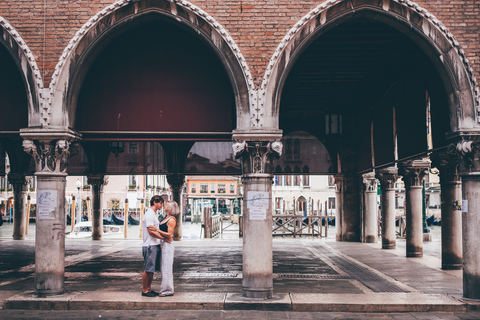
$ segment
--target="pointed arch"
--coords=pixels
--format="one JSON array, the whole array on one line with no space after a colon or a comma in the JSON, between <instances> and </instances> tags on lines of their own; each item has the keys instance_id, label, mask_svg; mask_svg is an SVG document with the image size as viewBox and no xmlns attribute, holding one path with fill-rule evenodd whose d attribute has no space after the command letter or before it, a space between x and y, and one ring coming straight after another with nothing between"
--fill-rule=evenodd
<instances>
[{"instance_id":1,"label":"pointed arch","mask_svg":"<svg viewBox=\"0 0 480 320\"><path fill-rule=\"evenodd\" d=\"M220 59L230 80L234 92L237 121L237 126L248 126L250 115L251 104L256 100L250 98L254 91L253 79L245 59L235 42L224 27L205 11L187 1L170 1L164 0L150 1L142 0L138 1L120 0L106 7L84 24L67 45L55 68L49 88L51 99L52 116L46 120L48 125L70 126L75 112L71 107L75 107L75 96L79 90L79 79L85 76L81 70L86 63L95 46L100 45L101 40L113 33L117 32L119 28L148 14L158 14L165 18L178 23L183 27L192 30L206 43L211 47Z\"/></svg>"},{"instance_id":2,"label":"pointed arch","mask_svg":"<svg viewBox=\"0 0 480 320\"><path fill-rule=\"evenodd\" d=\"M463 50L450 31L433 15L417 4L410 1L400 0L389 0L361 3L345 0L328 0L317 6L296 23L289 31L278 46L269 62L265 72L259 95L259 105L264 107L258 112L274 118L278 127L280 99L283 87L290 70L304 50L321 34L335 26L354 17L367 17L390 25L402 32L415 39L421 48L430 56L440 75L444 86L449 98L450 120L452 131L472 128L477 126L480 103L480 93L473 69Z\"/></svg>"},{"instance_id":3,"label":"pointed arch","mask_svg":"<svg viewBox=\"0 0 480 320\"><path fill-rule=\"evenodd\" d=\"M46 116L45 111L43 97L43 80L35 59L30 49L21 36L17 31L7 20L0 16L0 45L3 45L11 55L16 64L24 82L28 108L28 116L29 126L39 125L38 120L42 117Z\"/></svg>"}]
</instances>

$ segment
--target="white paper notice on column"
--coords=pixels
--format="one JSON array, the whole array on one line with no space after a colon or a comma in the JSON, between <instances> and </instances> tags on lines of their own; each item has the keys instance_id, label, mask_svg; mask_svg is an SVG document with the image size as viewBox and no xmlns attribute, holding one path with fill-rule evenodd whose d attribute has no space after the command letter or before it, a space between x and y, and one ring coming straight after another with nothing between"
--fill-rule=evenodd
<instances>
[{"instance_id":1,"label":"white paper notice on column","mask_svg":"<svg viewBox=\"0 0 480 320\"><path fill-rule=\"evenodd\" d=\"M266 220L267 215L267 211L269 203L269 192L260 192L254 191L247 193L247 207L249 210L249 216L250 220Z\"/></svg>"},{"instance_id":2,"label":"white paper notice on column","mask_svg":"<svg viewBox=\"0 0 480 320\"><path fill-rule=\"evenodd\" d=\"M36 203L37 213L37 219L55 219L55 210L57 207L57 190L37 190L37 199Z\"/></svg>"}]
</instances>

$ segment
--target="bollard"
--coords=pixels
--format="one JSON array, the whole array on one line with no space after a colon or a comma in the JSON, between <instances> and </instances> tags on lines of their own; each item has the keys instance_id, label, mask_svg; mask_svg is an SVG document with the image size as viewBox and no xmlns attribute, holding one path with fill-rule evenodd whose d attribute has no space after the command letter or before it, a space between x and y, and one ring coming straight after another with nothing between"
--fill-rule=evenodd
<instances>
[{"instance_id":1,"label":"bollard","mask_svg":"<svg viewBox=\"0 0 480 320\"><path fill-rule=\"evenodd\" d=\"M71 232L73 232L74 227L75 223L75 219L76 201L75 196L72 196L72 203L70 216L71 218Z\"/></svg>"},{"instance_id":2,"label":"bollard","mask_svg":"<svg viewBox=\"0 0 480 320\"><path fill-rule=\"evenodd\" d=\"M125 240L127 238L128 220L128 199L125 199L125 203L124 218L124 236Z\"/></svg>"},{"instance_id":3,"label":"bollard","mask_svg":"<svg viewBox=\"0 0 480 320\"><path fill-rule=\"evenodd\" d=\"M211 220L212 212L212 208L208 207L204 207L203 213L204 221L204 238L212 238L212 218Z\"/></svg>"},{"instance_id":4,"label":"bollard","mask_svg":"<svg viewBox=\"0 0 480 320\"><path fill-rule=\"evenodd\" d=\"M91 201L89 197L86 198L87 210L87 217L88 221L92 221L91 218Z\"/></svg>"},{"instance_id":5,"label":"bollard","mask_svg":"<svg viewBox=\"0 0 480 320\"><path fill-rule=\"evenodd\" d=\"M25 234L28 234L29 221L30 217L30 213L31 199L30 195L28 195L27 198L26 216Z\"/></svg>"},{"instance_id":6,"label":"bollard","mask_svg":"<svg viewBox=\"0 0 480 320\"><path fill-rule=\"evenodd\" d=\"M143 234L142 233L143 220L144 208L144 199L141 199L141 203L140 218L139 238L142 238Z\"/></svg>"}]
</instances>

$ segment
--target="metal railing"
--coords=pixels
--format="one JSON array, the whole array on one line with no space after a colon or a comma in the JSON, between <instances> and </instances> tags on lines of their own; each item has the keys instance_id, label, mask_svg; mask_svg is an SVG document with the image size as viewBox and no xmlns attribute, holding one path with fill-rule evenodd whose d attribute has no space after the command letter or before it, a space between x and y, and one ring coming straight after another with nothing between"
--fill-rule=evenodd
<instances>
[{"instance_id":1,"label":"metal railing","mask_svg":"<svg viewBox=\"0 0 480 320\"><path fill-rule=\"evenodd\" d=\"M308 236L327 237L328 233L328 220L336 218L333 216L320 216L314 215L302 216L290 214L283 214L279 215L273 215L272 236L291 236L295 237L300 236ZM321 232L324 226L324 234Z\"/></svg>"}]
</instances>

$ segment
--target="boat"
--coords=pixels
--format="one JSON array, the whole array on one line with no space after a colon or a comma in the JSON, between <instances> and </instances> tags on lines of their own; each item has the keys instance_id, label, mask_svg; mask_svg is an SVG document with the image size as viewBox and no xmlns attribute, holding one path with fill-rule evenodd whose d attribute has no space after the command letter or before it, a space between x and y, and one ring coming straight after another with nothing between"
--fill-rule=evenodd
<instances>
[{"instance_id":1,"label":"boat","mask_svg":"<svg viewBox=\"0 0 480 320\"><path fill-rule=\"evenodd\" d=\"M138 225L140 224L140 220L133 217L132 214L129 214L128 216L128 220L131 225Z\"/></svg>"},{"instance_id":2,"label":"boat","mask_svg":"<svg viewBox=\"0 0 480 320\"><path fill-rule=\"evenodd\" d=\"M73 231L66 235L67 238L88 238L92 236L92 229L93 231L92 222L90 221L83 221L75 225ZM103 234L104 236L109 235L121 235L123 234L121 229L119 226L111 225L104 225L103 228Z\"/></svg>"},{"instance_id":3,"label":"boat","mask_svg":"<svg viewBox=\"0 0 480 320\"><path fill-rule=\"evenodd\" d=\"M115 225L124 225L124 218L123 216L121 217L117 217L113 212L111 216L111 217Z\"/></svg>"},{"instance_id":4,"label":"boat","mask_svg":"<svg viewBox=\"0 0 480 320\"><path fill-rule=\"evenodd\" d=\"M431 226L433 224L435 216L434 218L434 215L431 216L426 218L427 226Z\"/></svg>"}]
</instances>

